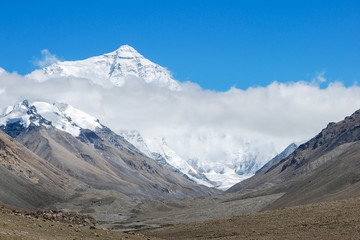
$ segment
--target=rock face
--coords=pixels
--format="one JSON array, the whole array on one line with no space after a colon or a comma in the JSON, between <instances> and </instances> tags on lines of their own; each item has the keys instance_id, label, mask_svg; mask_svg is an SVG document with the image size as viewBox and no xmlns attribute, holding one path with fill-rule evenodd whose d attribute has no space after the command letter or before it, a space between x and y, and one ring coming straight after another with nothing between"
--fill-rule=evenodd
<instances>
[{"instance_id":1,"label":"rock face","mask_svg":"<svg viewBox=\"0 0 360 240\"><path fill-rule=\"evenodd\" d=\"M359 177L360 173L359 161L357 157L360 152L360 111L356 111L354 114L337 123L331 123L311 140L301 145L292 154L285 158L278 159L253 177L235 185L227 191L231 192L242 191L249 189L256 190L260 194L279 192L285 192L287 193L268 208L309 203L324 200L331 200L349 197L359 196L360 192L355 189L360 189Z\"/></svg>"},{"instance_id":2,"label":"rock face","mask_svg":"<svg viewBox=\"0 0 360 240\"><path fill-rule=\"evenodd\" d=\"M78 190L90 189L114 191L135 199L177 199L187 197L194 197L213 194L219 191L198 185L147 157L131 144L95 119L67 105L51 104L37 102L33 104L25 101L9 109L0 117L1 129L25 146L27 152L47 166L52 173L46 176L58 175L63 176L63 180L53 177L54 184L62 185L62 181L68 180ZM18 164L19 158L10 159L4 154L3 158L7 160L8 168L15 168ZM35 175L28 180L36 184L39 180L39 176ZM58 194L62 196L68 196L72 194L67 187L62 190L67 194ZM21 169L22 173L28 173L27 169ZM3 179L2 183L7 182Z\"/></svg>"}]
</instances>

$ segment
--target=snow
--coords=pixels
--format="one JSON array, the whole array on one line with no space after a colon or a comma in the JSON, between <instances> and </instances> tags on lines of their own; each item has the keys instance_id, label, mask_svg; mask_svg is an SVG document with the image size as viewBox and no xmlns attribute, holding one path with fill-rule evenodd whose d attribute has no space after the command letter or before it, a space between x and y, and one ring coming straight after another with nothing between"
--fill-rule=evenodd
<instances>
[{"instance_id":1,"label":"snow","mask_svg":"<svg viewBox=\"0 0 360 240\"><path fill-rule=\"evenodd\" d=\"M166 142L165 138L160 138L162 139L155 139L151 140L147 138L146 143L148 145L152 152L158 153L165 158L168 164L169 164L180 171L181 173L185 174L191 179L195 181L199 180L203 181L200 179L196 178L188 173L190 172L194 172L192 173L198 174L197 170L195 169L180 157L175 151L170 148Z\"/></svg>"},{"instance_id":2,"label":"snow","mask_svg":"<svg viewBox=\"0 0 360 240\"><path fill-rule=\"evenodd\" d=\"M20 103L14 106L8 106L3 112L0 116L0 125L5 125L8 123L12 123L20 120L24 126L24 127L28 127L30 124L30 117L31 116L27 115L28 108L22 104Z\"/></svg>"},{"instance_id":3,"label":"snow","mask_svg":"<svg viewBox=\"0 0 360 240\"><path fill-rule=\"evenodd\" d=\"M65 114L58 109L55 105L44 102L35 102L31 104L31 105L35 106L37 110L38 114L39 114L44 118L47 120L51 121L53 126L58 129L69 133L74 136L79 136L80 132L80 128L67 119Z\"/></svg>"},{"instance_id":4,"label":"snow","mask_svg":"<svg viewBox=\"0 0 360 240\"><path fill-rule=\"evenodd\" d=\"M175 150L169 145L164 137L149 137L143 138L139 132L135 130L129 131L122 130L119 134L148 156L154 158L155 154L160 154L166 161L170 165L197 183L210 187L215 187L222 190L226 190L235 184L248 178L254 175L257 170L273 157L276 153L271 147L262 145L248 140L234 148L229 148L220 154L218 159L214 160L210 160L206 149L199 150L199 155L185 156ZM199 137L203 143L214 141L213 137L219 138L219 136L207 136L206 135ZM232 140L228 136L224 136L224 144L228 145L227 141ZM220 150L225 148L218 146Z\"/></svg>"},{"instance_id":5,"label":"snow","mask_svg":"<svg viewBox=\"0 0 360 240\"><path fill-rule=\"evenodd\" d=\"M217 188L225 191L234 185L254 175L255 174L248 174L240 175L236 173L234 169L226 168L225 168L223 173L215 172L217 171L212 170L209 172L205 173L206 177L210 179L214 182L216 183Z\"/></svg>"},{"instance_id":6,"label":"snow","mask_svg":"<svg viewBox=\"0 0 360 240\"><path fill-rule=\"evenodd\" d=\"M124 85L127 81L131 81L135 78L160 87L164 87L174 91L181 91L181 86L177 81L173 79L169 71L145 58L133 48L125 44L115 51L99 56L92 57L84 60L58 62L48 67L34 71L26 76L26 77L42 82L53 78L62 77L73 77L90 79L94 83L103 86L115 86L120 87Z\"/></svg>"},{"instance_id":7,"label":"snow","mask_svg":"<svg viewBox=\"0 0 360 240\"><path fill-rule=\"evenodd\" d=\"M20 120L24 127L28 127L32 123L38 126L42 123L39 122L39 115L43 118L51 122L51 125L60 130L67 132L75 137L79 136L81 129L88 129L93 131L97 128L102 128L101 124L99 123L97 119L82 111L75 108L70 105L62 103L56 103L52 104L45 102L37 101L29 103L26 100L14 106L8 106L3 112L0 116L0 125L5 125L12 122L16 122ZM36 111L35 113L28 110L32 107L35 107ZM35 116L31 121L30 116ZM49 127L48 125L44 125L45 127Z\"/></svg>"},{"instance_id":8,"label":"snow","mask_svg":"<svg viewBox=\"0 0 360 240\"><path fill-rule=\"evenodd\" d=\"M96 128L101 128L101 125L98 120L94 117L86 113L71 106L71 105L59 103L55 103L54 105L60 110L64 113L65 116L69 116L74 123L81 128L90 130L95 131Z\"/></svg>"}]
</instances>

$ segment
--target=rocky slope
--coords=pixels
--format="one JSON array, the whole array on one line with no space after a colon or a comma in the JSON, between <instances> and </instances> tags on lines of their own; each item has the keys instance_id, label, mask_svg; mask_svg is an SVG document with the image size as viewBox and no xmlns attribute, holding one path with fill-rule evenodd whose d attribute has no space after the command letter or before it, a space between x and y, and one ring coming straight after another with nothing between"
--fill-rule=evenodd
<instances>
[{"instance_id":1,"label":"rocky slope","mask_svg":"<svg viewBox=\"0 0 360 240\"><path fill-rule=\"evenodd\" d=\"M276 160L287 157L295 151L299 146L299 145L295 143L291 143L288 147L285 148L282 152L277 155L263 166L258 170L254 173L256 174L262 171L275 162Z\"/></svg>"},{"instance_id":2,"label":"rocky slope","mask_svg":"<svg viewBox=\"0 0 360 240\"><path fill-rule=\"evenodd\" d=\"M39 157L0 130L0 201L6 204L9 204L24 208L31 209L41 208L57 202L66 200L70 195L74 194L74 189L82 185L81 183L63 173L43 159Z\"/></svg>"},{"instance_id":3,"label":"rocky slope","mask_svg":"<svg viewBox=\"0 0 360 240\"><path fill-rule=\"evenodd\" d=\"M32 104L25 101L15 106L9 107L0 119L3 124L1 128L25 146L65 175L75 179L83 184L92 188L106 190L114 190L131 197L139 199L152 198L182 198L186 196L192 197L213 194L219 192L193 183L180 175L158 164L153 160L147 157L132 145L90 116L67 105L61 104L50 104L43 102L36 102Z\"/></svg>"},{"instance_id":4,"label":"rocky slope","mask_svg":"<svg viewBox=\"0 0 360 240\"><path fill-rule=\"evenodd\" d=\"M285 192L286 194L267 208L271 208L296 205L320 201L333 200L359 196L359 192L360 186L358 178L360 174L358 158L357 157L360 152L360 111L356 111L354 114L337 123L331 123L316 136L309 141L299 146L297 150L286 158L278 159L262 171L257 174L253 177L230 188L228 192L244 191L249 189L254 191L254 194L266 194L278 192Z\"/></svg>"}]
</instances>

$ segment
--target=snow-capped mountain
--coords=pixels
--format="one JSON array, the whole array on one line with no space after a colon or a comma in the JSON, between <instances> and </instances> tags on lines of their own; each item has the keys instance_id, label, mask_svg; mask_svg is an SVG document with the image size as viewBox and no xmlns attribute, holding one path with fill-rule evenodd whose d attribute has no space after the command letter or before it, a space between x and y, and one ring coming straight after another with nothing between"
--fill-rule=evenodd
<instances>
[{"instance_id":1,"label":"snow-capped mountain","mask_svg":"<svg viewBox=\"0 0 360 240\"><path fill-rule=\"evenodd\" d=\"M14 123L20 123L25 130L31 124L38 126L42 126L49 127L53 126L58 129L69 133L75 137L79 137L81 129L88 129L93 131L97 128L102 128L102 126L97 119L67 104L61 103L56 103L52 104L45 102L37 101L29 103L29 101L25 100L16 105L7 107L0 116L0 126L10 126Z\"/></svg>"},{"instance_id":2,"label":"snow-capped mountain","mask_svg":"<svg viewBox=\"0 0 360 240\"><path fill-rule=\"evenodd\" d=\"M149 158L122 137L103 125L95 118L67 104L59 103L51 103L37 101L31 102L25 100L14 106L7 107L0 117L0 128L39 157L46 161L67 176L81 181L75 186L88 189L88 188L114 190L133 198L140 199L156 198L175 199L187 196L201 196L220 192L197 184L161 165Z\"/></svg>"},{"instance_id":3,"label":"snow-capped mountain","mask_svg":"<svg viewBox=\"0 0 360 240\"><path fill-rule=\"evenodd\" d=\"M126 126L117 126L116 130L127 129L118 133L147 156L198 183L208 186L225 189L251 176L278 153L273 145L265 140L249 139L243 138L240 132L236 133L214 129L188 129L169 133L165 126L161 131L153 130L151 125L146 127L152 131L145 132L144 128L140 129ZM170 95L172 101L181 103L183 99L177 96L182 93L187 94L181 84L172 78L169 71L145 58L130 46L126 45L113 52L79 61L71 61L59 62L31 73L25 76L38 82L50 81L57 78L69 78L73 77L91 82L93 87L101 89L98 94L105 100L107 95L102 95L102 88L114 87L110 89L123 90L122 86L133 81L138 81L155 86L154 94L148 97L157 102L156 107L162 108L162 96L157 97L163 93ZM74 136L78 135L81 124L89 124L90 129L102 126L92 117L77 117L70 114L71 107L66 111L57 104L50 106L43 106L39 103L38 111L50 115L46 119L52 122L54 126L69 132ZM109 112L115 116L133 103L137 103L136 99L132 99L133 95L119 99L131 104L112 107ZM71 123L55 120L55 116L71 117ZM148 116L158 114L150 108L142 118L146 122ZM172 129L177 129L176 113L172 112L175 125ZM119 100L113 96L119 96L113 93L111 104ZM109 101L104 101L108 103L95 110L108 108ZM186 109L181 109L178 115L186 115ZM137 108L142 108L146 103L131 106ZM146 94L154 88L147 88ZM166 92L156 91L160 88ZM129 129L136 129L140 131L133 131ZM118 119L112 119L113 123Z\"/></svg>"},{"instance_id":4,"label":"snow-capped mountain","mask_svg":"<svg viewBox=\"0 0 360 240\"><path fill-rule=\"evenodd\" d=\"M220 189L225 190L237 183L254 175L256 171L272 158L276 153L271 147L265 146L261 149L257 143L248 141L244 142L236 148L222 153L220 158L215 162L211 162L205 157L198 157L196 156L188 158L182 156L170 147L165 138L148 138L144 139L138 131L134 130L130 131L124 130L119 133L124 138L139 149L148 156L165 165L169 165L173 169L185 175L190 179L200 184L211 187L215 187ZM204 136L203 141L211 141L211 139L207 139Z\"/></svg>"},{"instance_id":5,"label":"snow-capped mountain","mask_svg":"<svg viewBox=\"0 0 360 240\"><path fill-rule=\"evenodd\" d=\"M254 175L256 171L272 158L275 154L274 150L265 147L260 150L258 144L246 141L234 149L230 149L223 152L218 160L209 162L206 153L189 157L183 156L172 148L167 142L165 137L143 138L139 132L135 130L130 131L124 130L119 133L119 135L136 147L141 152L161 164L197 183L210 187L215 187L224 190L241 181ZM7 107L0 116L0 125L3 130L14 137L23 130L27 128L32 124L36 126L43 126L49 128L53 127L66 132L77 138L81 138L80 135L84 129L87 129L101 135L106 130L102 131L105 127L94 117L67 104L57 102L52 104L39 101L29 102L25 100L17 105ZM201 141L211 141L211 137L207 136L203 136Z\"/></svg>"},{"instance_id":6,"label":"snow-capped mountain","mask_svg":"<svg viewBox=\"0 0 360 240\"><path fill-rule=\"evenodd\" d=\"M127 81L138 80L144 81L147 83L177 91L181 90L181 86L177 81L173 79L169 71L145 58L133 48L127 45L123 45L118 49L116 51L99 56L92 57L84 60L76 61L67 61L54 63L48 67L34 71L26 76L27 77L41 82L51 79L61 77L73 77L90 79L93 83L105 86L123 86Z\"/></svg>"},{"instance_id":7,"label":"snow-capped mountain","mask_svg":"<svg viewBox=\"0 0 360 240\"><path fill-rule=\"evenodd\" d=\"M193 181L206 186L211 187L216 186L216 183L210 180L203 174L178 155L175 151L170 148L166 142L165 138L157 139L159 138L144 140L140 133L136 130L122 130L119 134L132 144L146 155L151 158L155 160L161 164L167 166L174 171L182 174Z\"/></svg>"}]
</instances>

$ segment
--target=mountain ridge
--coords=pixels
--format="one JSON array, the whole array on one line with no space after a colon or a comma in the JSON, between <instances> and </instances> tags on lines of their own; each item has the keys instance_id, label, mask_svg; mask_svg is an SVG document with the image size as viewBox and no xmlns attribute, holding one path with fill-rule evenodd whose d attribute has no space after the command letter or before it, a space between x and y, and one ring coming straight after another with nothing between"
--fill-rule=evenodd
<instances>
[{"instance_id":1,"label":"mountain ridge","mask_svg":"<svg viewBox=\"0 0 360 240\"><path fill-rule=\"evenodd\" d=\"M360 109L338 123L331 122L318 134L307 142L301 145L291 154L287 157L278 159L260 172L252 177L231 187L227 192L239 192L250 191L252 195L264 195L282 192L286 194L265 208L270 209L324 201L339 200L348 197L356 197L360 195L359 191L360 187L359 178L360 172L358 157L360 150Z\"/></svg>"},{"instance_id":2,"label":"mountain ridge","mask_svg":"<svg viewBox=\"0 0 360 240\"><path fill-rule=\"evenodd\" d=\"M32 102L24 101L8 109L0 117L1 129L6 132L29 149L64 173L96 189L104 189L115 190L133 198L181 198L187 196L198 196L218 193L219 191L200 186L165 167L158 164L153 160L147 157L123 138L113 132L94 118L65 104L50 104L43 102ZM82 129L76 121L86 118L90 124L82 122L83 126L90 126L90 128ZM77 114L75 118L69 117L66 113L69 109ZM37 111L37 106L44 108ZM50 117L50 121L42 116Z\"/></svg>"}]
</instances>

